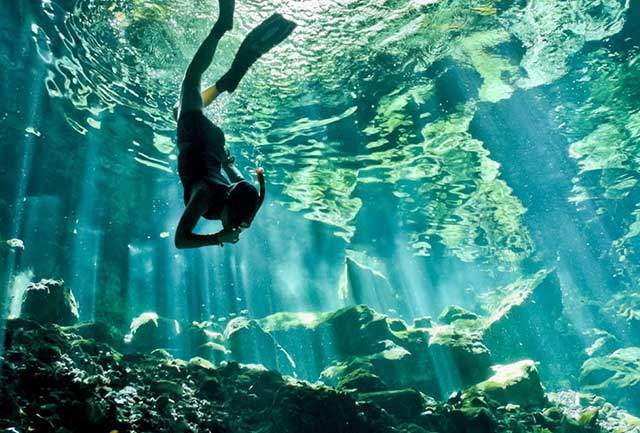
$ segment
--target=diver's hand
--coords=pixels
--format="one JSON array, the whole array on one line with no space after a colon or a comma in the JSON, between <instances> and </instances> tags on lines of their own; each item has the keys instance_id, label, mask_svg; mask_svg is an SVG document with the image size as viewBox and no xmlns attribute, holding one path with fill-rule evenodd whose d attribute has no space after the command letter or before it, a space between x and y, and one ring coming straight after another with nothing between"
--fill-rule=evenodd
<instances>
[{"instance_id":1,"label":"diver's hand","mask_svg":"<svg viewBox=\"0 0 640 433\"><path fill-rule=\"evenodd\" d=\"M228 228L224 229L217 234L218 240L223 244L227 243L234 244L239 241L239 236L242 230L236 229Z\"/></svg>"}]
</instances>

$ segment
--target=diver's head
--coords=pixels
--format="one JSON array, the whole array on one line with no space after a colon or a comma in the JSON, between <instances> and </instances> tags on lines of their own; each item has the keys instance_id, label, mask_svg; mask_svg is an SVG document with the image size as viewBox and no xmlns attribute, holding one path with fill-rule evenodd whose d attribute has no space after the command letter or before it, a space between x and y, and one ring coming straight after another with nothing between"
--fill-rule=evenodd
<instances>
[{"instance_id":1,"label":"diver's head","mask_svg":"<svg viewBox=\"0 0 640 433\"><path fill-rule=\"evenodd\" d=\"M260 197L256 188L247 181L242 181L233 185L228 194L227 201L222 217L222 223L225 228L248 228L250 225L260 205Z\"/></svg>"}]
</instances>

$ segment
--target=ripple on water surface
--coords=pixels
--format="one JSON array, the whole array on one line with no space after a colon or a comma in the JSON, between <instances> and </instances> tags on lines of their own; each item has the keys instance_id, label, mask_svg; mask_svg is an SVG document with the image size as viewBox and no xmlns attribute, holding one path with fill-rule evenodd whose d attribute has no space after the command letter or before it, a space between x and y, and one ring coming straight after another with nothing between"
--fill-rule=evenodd
<instances>
[{"instance_id":1,"label":"ripple on water surface","mask_svg":"<svg viewBox=\"0 0 640 433\"><path fill-rule=\"evenodd\" d=\"M208 112L225 130L234 153L265 165L272 183L282 187L281 201L310 218L336 227L336 234L349 241L357 230L356 221L371 201L386 200L387 195L369 196L373 190L396 197L400 205L388 215L401 220L416 254L428 254L435 239L463 260L488 260L509 267L532 254L533 245L522 219L526 210L501 177L499 166L485 146L467 131L479 104L495 104L511 98L514 92L555 85L568 89L572 79L586 84L588 93L569 95L572 100L548 108L566 116L567 136L582 173L600 169L604 180L600 190L577 183L576 198L584 201L596 193L603 197L623 196L637 183L638 98L633 99L628 88L609 89L608 81L637 79L637 56L612 55L606 46L596 51L584 48L624 31L630 0L537 1L532 3L461 0L426 0L260 1L237 1L236 28L222 40L207 79L212 81L226 70L244 34L276 9L299 24L293 36L254 66L233 97L225 97ZM125 110L133 121L150 130L147 140L122 144L121 152L148 166L172 173L176 127L170 115L185 66L217 16L217 2L179 0L131 1L79 0L66 9L54 1L34 2L39 12L32 26L33 43L49 71L45 84L51 97L70 102L66 118L77 133L86 134L101 125L102 117L116 110ZM638 235L630 225L618 248L630 248L628 241ZM607 151L597 144L614 136L621 138ZM615 167L617 176L606 173Z\"/></svg>"}]
</instances>

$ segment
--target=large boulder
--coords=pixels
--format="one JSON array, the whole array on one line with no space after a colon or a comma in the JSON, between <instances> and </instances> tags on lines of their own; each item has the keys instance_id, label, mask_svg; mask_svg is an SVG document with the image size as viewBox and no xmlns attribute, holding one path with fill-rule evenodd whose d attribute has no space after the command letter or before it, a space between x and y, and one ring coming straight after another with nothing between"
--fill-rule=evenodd
<instances>
[{"instance_id":1,"label":"large boulder","mask_svg":"<svg viewBox=\"0 0 640 433\"><path fill-rule=\"evenodd\" d=\"M222 332L219 331L217 324L209 321L203 322L193 322L186 328L185 332L184 351L188 357L199 357L219 363L228 359L231 353L226 347L226 341Z\"/></svg>"},{"instance_id":2,"label":"large boulder","mask_svg":"<svg viewBox=\"0 0 640 433\"><path fill-rule=\"evenodd\" d=\"M431 395L438 395L437 382L428 352L427 337L423 339L421 348L414 347L410 344L405 344L406 348L389 340L381 342L380 352L356 357L352 357L344 361L337 362L325 369L320 375L320 380L324 383L344 389L349 389L361 392L378 391L382 389L392 389L413 387ZM410 352L406 347L411 348Z\"/></svg>"},{"instance_id":3,"label":"large boulder","mask_svg":"<svg viewBox=\"0 0 640 433\"><path fill-rule=\"evenodd\" d=\"M345 382L360 391L366 391L353 385L358 384L368 387L382 383L389 389L399 389L412 387L431 396L439 398L445 397L451 392L481 381L490 376L491 357L489 351L483 344L481 339L482 325L480 321L471 326L469 321L464 321L465 326L458 329L450 325L424 329L411 328L404 331L393 332L393 339L379 341L374 347L375 352L351 357L335 362L321 373L320 380L327 384L335 386L344 386ZM350 380L357 373L358 380Z\"/></svg>"},{"instance_id":4,"label":"large boulder","mask_svg":"<svg viewBox=\"0 0 640 433\"><path fill-rule=\"evenodd\" d=\"M640 409L640 347L630 347L617 350L607 356L591 358L584 362L581 369L580 380L583 390L601 395L609 400L636 412Z\"/></svg>"},{"instance_id":5,"label":"large boulder","mask_svg":"<svg viewBox=\"0 0 640 433\"><path fill-rule=\"evenodd\" d=\"M450 325L446 325L430 329L429 350L436 376L440 383L441 394L445 395L454 390L471 385L485 379L490 376L491 353L483 343L480 332L473 332L472 328L460 329Z\"/></svg>"},{"instance_id":6,"label":"large boulder","mask_svg":"<svg viewBox=\"0 0 640 433\"><path fill-rule=\"evenodd\" d=\"M383 384L390 389L413 387L429 395L441 397L452 391L487 378L490 374L490 354L481 339L484 322L472 314L465 314L455 320L455 326L424 328L408 327L403 321L385 316L364 305L357 305L329 313L277 313L259 321L264 331L275 338L296 361L296 372L300 377L312 381L319 379L327 384L360 391L377 389Z\"/></svg>"},{"instance_id":7,"label":"large boulder","mask_svg":"<svg viewBox=\"0 0 640 433\"><path fill-rule=\"evenodd\" d=\"M388 386L376 375L364 368L356 368L356 369L345 375L337 381L336 388L340 390L360 392L360 393L373 392L377 392L387 390Z\"/></svg>"},{"instance_id":8,"label":"large boulder","mask_svg":"<svg viewBox=\"0 0 640 433\"><path fill-rule=\"evenodd\" d=\"M401 419L410 419L417 418L425 409L429 400L421 393L413 389L402 389L400 390L382 391L360 394L358 398L359 400L374 404L384 409L389 413Z\"/></svg>"},{"instance_id":9,"label":"large boulder","mask_svg":"<svg viewBox=\"0 0 640 433\"><path fill-rule=\"evenodd\" d=\"M492 367L494 374L488 379L479 383L466 391L467 396L476 393L484 395L490 399L502 405L513 404L525 407L541 407L545 406L547 402L535 363L530 360L525 360L507 365L497 365Z\"/></svg>"},{"instance_id":10,"label":"large boulder","mask_svg":"<svg viewBox=\"0 0 640 433\"><path fill-rule=\"evenodd\" d=\"M445 324L450 324L458 320L475 320L480 319L478 315L459 306L449 306L443 310L438 318L438 321Z\"/></svg>"},{"instance_id":11,"label":"large boulder","mask_svg":"<svg viewBox=\"0 0 640 433\"><path fill-rule=\"evenodd\" d=\"M586 356L585 348L579 335L563 314L562 294L558 277L555 271L543 270L530 277L521 279L512 284L494 291L485 296L485 308L489 314L483 338L484 343L491 351L494 361L502 363L509 363L524 359L544 359L545 363L540 366L546 376L569 381L578 374L577 367ZM549 348L563 348L550 352Z\"/></svg>"},{"instance_id":12,"label":"large boulder","mask_svg":"<svg viewBox=\"0 0 640 433\"><path fill-rule=\"evenodd\" d=\"M432 318L428 316L424 316L426 317L422 317L414 319L413 324L413 328L430 328L434 326L434 322Z\"/></svg>"},{"instance_id":13,"label":"large boulder","mask_svg":"<svg viewBox=\"0 0 640 433\"><path fill-rule=\"evenodd\" d=\"M278 313L267 317L259 321L264 330L275 338L296 361L298 374L309 380L316 380L322 370L333 362L345 361L353 357L362 357L380 352L380 342L387 341L400 342L397 333L408 328L402 321L390 319L363 304L344 308L331 313Z\"/></svg>"},{"instance_id":14,"label":"large boulder","mask_svg":"<svg viewBox=\"0 0 640 433\"><path fill-rule=\"evenodd\" d=\"M549 323L556 321L562 315L562 300L559 281L556 274L545 271L540 271L533 277L520 280L491 294L496 301L487 306L490 315L484 339L488 346L492 348L495 354L517 350L522 351L522 345L538 332L538 329L546 329ZM511 356L520 356L520 352Z\"/></svg>"},{"instance_id":15,"label":"large boulder","mask_svg":"<svg viewBox=\"0 0 640 433\"><path fill-rule=\"evenodd\" d=\"M264 330L257 321L243 317L239 317L232 320L228 323L224 333L228 348L231 353L231 357L236 361L247 364L261 364L270 369L276 370L284 374L292 374L295 370L295 364L292 358L281 345L277 342L275 338Z\"/></svg>"},{"instance_id":16,"label":"large boulder","mask_svg":"<svg viewBox=\"0 0 640 433\"><path fill-rule=\"evenodd\" d=\"M388 340L393 341L397 339L390 327L387 317L376 312L372 308L362 305L348 307L326 315L322 321L318 323L316 330L319 334L325 350L335 353L338 357L345 357L376 353L379 349L378 345L381 341Z\"/></svg>"},{"instance_id":17,"label":"large boulder","mask_svg":"<svg viewBox=\"0 0 640 433\"><path fill-rule=\"evenodd\" d=\"M181 329L180 325L176 320L159 317L157 313L153 312L146 312L132 320L130 327L130 333L125 337L125 341L133 351L144 352L149 352L155 349L173 349L178 350L180 345L179 338L181 335Z\"/></svg>"},{"instance_id":18,"label":"large boulder","mask_svg":"<svg viewBox=\"0 0 640 433\"><path fill-rule=\"evenodd\" d=\"M51 323L66 326L73 325L78 322L79 316L78 305L71 289L65 286L62 280L44 279L37 283L30 283L26 288L23 295L20 318L46 324Z\"/></svg>"},{"instance_id":19,"label":"large boulder","mask_svg":"<svg viewBox=\"0 0 640 433\"><path fill-rule=\"evenodd\" d=\"M324 366L329 365L334 357L331 352L323 350L322 337L321 333L317 331L318 324L325 318L326 313L301 312L281 312L266 317L258 321L261 326L268 334L272 335L294 360L296 365L296 372L299 377L312 381L317 379Z\"/></svg>"},{"instance_id":20,"label":"large boulder","mask_svg":"<svg viewBox=\"0 0 640 433\"><path fill-rule=\"evenodd\" d=\"M383 384L393 388L415 386L432 394L435 381L428 350L429 335L426 329L411 329L401 320L389 318L364 305L356 305L328 313L277 313L258 321L264 330L274 337L296 361L296 372L298 376L311 381L320 379L325 383L350 389L369 390L373 387L377 390Z\"/></svg>"},{"instance_id":21,"label":"large boulder","mask_svg":"<svg viewBox=\"0 0 640 433\"><path fill-rule=\"evenodd\" d=\"M108 345L119 351L123 350L124 336L118 329L104 323L98 322L86 322L67 327L62 328L62 331L68 333L75 334L85 339Z\"/></svg>"}]
</instances>

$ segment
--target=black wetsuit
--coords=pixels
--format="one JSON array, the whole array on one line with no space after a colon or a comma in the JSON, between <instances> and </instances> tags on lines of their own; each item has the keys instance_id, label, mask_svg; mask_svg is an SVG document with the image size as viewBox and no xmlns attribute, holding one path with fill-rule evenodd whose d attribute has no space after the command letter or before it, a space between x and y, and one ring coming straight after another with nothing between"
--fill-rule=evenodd
<instances>
[{"instance_id":1,"label":"black wetsuit","mask_svg":"<svg viewBox=\"0 0 640 433\"><path fill-rule=\"evenodd\" d=\"M207 211L203 216L208 219L220 219L232 187L240 182L232 185L222 172L222 163L225 159L225 138L221 129L204 116L200 89L202 76L212 62L218 43L223 34L232 27L234 1L221 2L221 16L199 48L188 68L182 84L177 136L179 151L178 163L179 173L184 189L184 198L185 204L189 203L193 187L197 182L204 181L210 187L211 197ZM233 92L252 64L264 53L288 36L296 25L275 13L250 33L242 44L229 70L215 84L218 93Z\"/></svg>"},{"instance_id":2,"label":"black wetsuit","mask_svg":"<svg viewBox=\"0 0 640 433\"><path fill-rule=\"evenodd\" d=\"M181 112L178 122L177 141L179 150L178 163L179 175L184 188L184 201L186 205L190 199L193 187L197 182L204 181L208 186L211 193L211 198L207 212L203 215L205 219L215 220L220 219L227 197L232 185L222 172L222 159L225 154L225 139L223 131L210 121L200 109Z\"/></svg>"}]
</instances>

